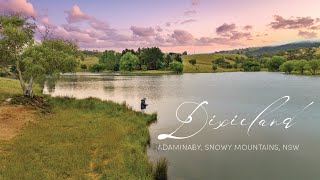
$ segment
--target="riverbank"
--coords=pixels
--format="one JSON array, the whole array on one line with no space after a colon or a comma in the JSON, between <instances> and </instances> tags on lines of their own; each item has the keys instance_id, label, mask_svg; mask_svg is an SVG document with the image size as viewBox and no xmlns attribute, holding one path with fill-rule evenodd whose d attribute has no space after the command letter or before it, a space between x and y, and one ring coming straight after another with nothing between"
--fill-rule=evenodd
<instances>
[{"instance_id":1,"label":"riverbank","mask_svg":"<svg viewBox=\"0 0 320 180\"><path fill-rule=\"evenodd\" d=\"M150 141L148 125L156 120L156 114L149 115L134 111L129 109L127 105L93 99L78 100L69 98L55 98L47 97L43 98L43 103L51 107L44 112L28 103L22 105L19 103L22 97L15 97L20 93L19 83L15 80L0 78L1 87L0 92L1 107L1 111L6 114L6 118L0 121L10 121L12 124L24 122L24 123L13 138L0 140L0 175L1 179L112 179L153 179L153 175L152 164L149 162L146 151L146 147ZM18 107L28 113L18 118L13 115L22 112L10 111ZM17 104L3 103L5 98L14 97L13 100ZM37 94L41 88L37 88Z\"/></svg>"}]
</instances>

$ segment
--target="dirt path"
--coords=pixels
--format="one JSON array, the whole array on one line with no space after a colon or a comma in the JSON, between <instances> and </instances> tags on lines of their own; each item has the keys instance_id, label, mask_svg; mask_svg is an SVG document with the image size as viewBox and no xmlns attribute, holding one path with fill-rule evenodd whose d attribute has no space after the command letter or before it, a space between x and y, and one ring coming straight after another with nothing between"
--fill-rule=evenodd
<instances>
[{"instance_id":1,"label":"dirt path","mask_svg":"<svg viewBox=\"0 0 320 180\"><path fill-rule=\"evenodd\" d=\"M31 106L23 105L6 105L2 104L4 105L0 105L0 140L9 140L16 136L23 127L25 127L26 123L31 122L29 121L34 121L36 115L36 111Z\"/></svg>"}]
</instances>

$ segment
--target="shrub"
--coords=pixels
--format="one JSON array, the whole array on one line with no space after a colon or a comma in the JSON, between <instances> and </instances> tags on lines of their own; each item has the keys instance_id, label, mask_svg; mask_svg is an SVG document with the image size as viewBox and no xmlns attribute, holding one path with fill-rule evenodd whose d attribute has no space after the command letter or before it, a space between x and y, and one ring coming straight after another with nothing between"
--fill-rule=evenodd
<instances>
[{"instance_id":1,"label":"shrub","mask_svg":"<svg viewBox=\"0 0 320 180\"><path fill-rule=\"evenodd\" d=\"M157 180L166 180L168 179L167 176L168 162L166 158L162 158L157 161L154 173L154 179Z\"/></svg>"},{"instance_id":2,"label":"shrub","mask_svg":"<svg viewBox=\"0 0 320 180\"><path fill-rule=\"evenodd\" d=\"M177 73L182 73L183 71L183 64L180 62L174 61L169 64L169 68L173 71L175 71Z\"/></svg>"},{"instance_id":3,"label":"shrub","mask_svg":"<svg viewBox=\"0 0 320 180\"><path fill-rule=\"evenodd\" d=\"M95 64L91 66L90 69L91 72L100 72L104 70L105 69L104 65L100 64Z\"/></svg>"},{"instance_id":4,"label":"shrub","mask_svg":"<svg viewBox=\"0 0 320 180\"><path fill-rule=\"evenodd\" d=\"M147 71L147 66L146 65L142 65L141 68L142 71Z\"/></svg>"},{"instance_id":5,"label":"shrub","mask_svg":"<svg viewBox=\"0 0 320 180\"><path fill-rule=\"evenodd\" d=\"M87 69L87 65L83 64L81 64L80 68L83 69Z\"/></svg>"},{"instance_id":6,"label":"shrub","mask_svg":"<svg viewBox=\"0 0 320 180\"><path fill-rule=\"evenodd\" d=\"M188 61L190 64L195 65L196 63L196 59L192 59Z\"/></svg>"},{"instance_id":7,"label":"shrub","mask_svg":"<svg viewBox=\"0 0 320 180\"><path fill-rule=\"evenodd\" d=\"M217 67L214 63L212 66L212 70L215 71L217 70Z\"/></svg>"}]
</instances>

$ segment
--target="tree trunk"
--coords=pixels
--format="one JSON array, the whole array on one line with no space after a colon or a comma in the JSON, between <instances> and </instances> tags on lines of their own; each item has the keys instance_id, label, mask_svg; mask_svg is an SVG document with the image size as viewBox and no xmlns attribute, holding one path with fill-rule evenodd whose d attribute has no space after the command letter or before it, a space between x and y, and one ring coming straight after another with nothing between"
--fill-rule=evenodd
<instances>
[{"instance_id":1,"label":"tree trunk","mask_svg":"<svg viewBox=\"0 0 320 180\"><path fill-rule=\"evenodd\" d=\"M28 96L28 91L25 85L25 83L23 79L22 74L19 63L19 61L16 61L16 69L18 73L18 78L20 82L21 87L23 91L24 96Z\"/></svg>"},{"instance_id":2,"label":"tree trunk","mask_svg":"<svg viewBox=\"0 0 320 180\"><path fill-rule=\"evenodd\" d=\"M32 98L34 97L33 90L33 77L31 77L29 81L28 90L28 95L31 99Z\"/></svg>"}]
</instances>

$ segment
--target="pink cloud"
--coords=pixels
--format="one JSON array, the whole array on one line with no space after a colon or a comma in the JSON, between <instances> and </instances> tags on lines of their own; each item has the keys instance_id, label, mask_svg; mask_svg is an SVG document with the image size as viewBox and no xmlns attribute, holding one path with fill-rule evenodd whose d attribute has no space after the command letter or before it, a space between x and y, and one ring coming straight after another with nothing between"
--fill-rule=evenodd
<instances>
[{"instance_id":1,"label":"pink cloud","mask_svg":"<svg viewBox=\"0 0 320 180\"><path fill-rule=\"evenodd\" d=\"M216 29L216 33L219 35L227 33L234 30L236 27L236 25L234 23L230 24L225 23L217 28Z\"/></svg>"},{"instance_id":2,"label":"pink cloud","mask_svg":"<svg viewBox=\"0 0 320 180\"><path fill-rule=\"evenodd\" d=\"M184 45L192 43L192 42L194 39L193 35L190 33L184 30L175 30L171 36L175 41L177 44Z\"/></svg>"},{"instance_id":3,"label":"pink cloud","mask_svg":"<svg viewBox=\"0 0 320 180\"><path fill-rule=\"evenodd\" d=\"M310 39L317 38L317 33L314 32L302 31L300 29L298 35L306 39Z\"/></svg>"},{"instance_id":4,"label":"pink cloud","mask_svg":"<svg viewBox=\"0 0 320 180\"><path fill-rule=\"evenodd\" d=\"M185 10L184 15L188 16L196 14L198 12L195 10L188 10L190 11L186 11Z\"/></svg>"},{"instance_id":5,"label":"pink cloud","mask_svg":"<svg viewBox=\"0 0 320 180\"><path fill-rule=\"evenodd\" d=\"M181 24L186 24L196 22L198 20L192 19L187 19L189 20L185 20L180 23Z\"/></svg>"},{"instance_id":6,"label":"pink cloud","mask_svg":"<svg viewBox=\"0 0 320 180\"><path fill-rule=\"evenodd\" d=\"M274 29L294 29L303 28L307 28L313 25L317 21L309 17L298 17L287 19L283 18L283 17L278 15L274 15L274 19L275 21L270 23L270 26Z\"/></svg>"},{"instance_id":7,"label":"pink cloud","mask_svg":"<svg viewBox=\"0 0 320 180\"><path fill-rule=\"evenodd\" d=\"M253 27L251 25L247 25L242 28L247 31L252 29Z\"/></svg>"},{"instance_id":8,"label":"pink cloud","mask_svg":"<svg viewBox=\"0 0 320 180\"><path fill-rule=\"evenodd\" d=\"M103 21L98 20L94 18L93 18L88 22L91 27L98 30L103 31L108 31L110 28L108 23Z\"/></svg>"},{"instance_id":9,"label":"pink cloud","mask_svg":"<svg viewBox=\"0 0 320 180\"><path fill-rule=\"evenodd\" d=\"M73 5L73 6L70 11L66 11L67 15L68 13L67 20L70 24L71 23L79 22L85 20L91 20L93 17L87 14L83 13L78 5Z\"/></svg>"},{"instance_id":10,"label":"pink cloud","mask_svg":"<svg viewBox=\"0 0 320 180\"><path fill-rule=\"evenodd\" d=\"M134 33L133 34L141 37L145 37L154 36L155 34L155 32L153 28L151 27L147 27L149 28L143 27L131 26L130 30Z\"/></svg>"},{"instance_id":11,"label":"pink cloud","mask_svg":"<svg viewBox=\"0 0 320 180\"><path fill-rule=\"evenodd\" d=\"M34 8L32 4L26 0L0 0L0 12L7 14L8 13L22 13L23 15L30 16L37 16L37 13Z\"/></svg>"},{"instance_id":12,"label":"pink cloud","mask_svg":"<svg viewBox=\"0 0 320 180\"><path fill-rule=\"evenodd\" d=\"M200 0L191 0L191 4L194 6L196 6L200 4Z\"/></svg>"}]
</instances>

